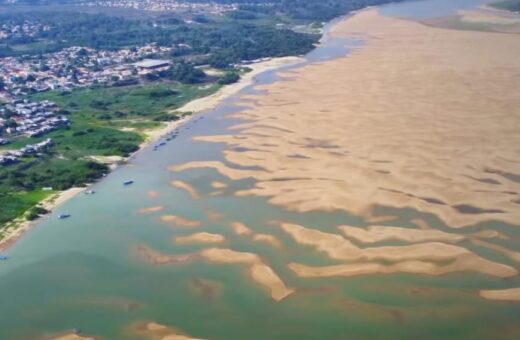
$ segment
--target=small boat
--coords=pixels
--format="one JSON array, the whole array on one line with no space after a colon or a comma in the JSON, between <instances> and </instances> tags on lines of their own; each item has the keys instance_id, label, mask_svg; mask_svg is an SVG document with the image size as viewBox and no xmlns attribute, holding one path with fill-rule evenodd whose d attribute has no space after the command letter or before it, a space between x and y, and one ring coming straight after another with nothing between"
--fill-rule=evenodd
<instances>
[{"instance_id":1,"label":"small boat","mask_svg":"<svg viewBox=\"0 0 520 340\"><path fill-rule=\"evenodd\" d=\"M9 257L5 256L0 255L0 261L4 261L8 259L8 258Z\"/></svg>"},{"instance_id":2,"label":"small boat","mask_svg":"<svg viewBox=\"0 0 520 340\"><path fill-rule=\"evenodd\" d=\"M85 191L86 196L87 195L91 195L95 194L95 191L93 190L89 190Z\"/></svg>"},{"instance_id":3,"label":"small boat","mask_svg":"<svg viewBox=\"0 0 520 340\"><path fill-rule=\"evenodd\" d=\"M68 214L61 214L57 217L60 219L66 219L70 217L72 215Z\"/></svg>"},{"instance_id":4,"label":"small boat","mask_svg":"<svg viewBox=\"0 0 520 340\"><path fill-rule=\"evenodd\" d=\"M160 143L159 146L163 146L167 144L164 140L163 142Z\"/></svg>"},{"instance_id":5,"label":"small boat","mask_svg":"<svg viewBox=\"0 0 520 340\"><path fill-rule=\"evenodd\" d=\"M133 184L135 182L132 180L127 180L122 183L125 185L125 186Z\"/></svg>"}]
</instances>

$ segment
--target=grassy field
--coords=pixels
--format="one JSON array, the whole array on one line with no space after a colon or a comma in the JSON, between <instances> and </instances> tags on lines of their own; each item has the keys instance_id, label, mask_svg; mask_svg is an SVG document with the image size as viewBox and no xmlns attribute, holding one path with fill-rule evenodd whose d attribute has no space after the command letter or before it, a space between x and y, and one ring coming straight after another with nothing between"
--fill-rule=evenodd
<instances>
[{"instance_id":1,"label":"grassy field","mask_svg":"<svg viewBox=\"0 0 520 340\"><path fill-rule=\"evenodd\" d=\"M209 95L217 91L221 86L217 84L202 84L192 85L173 83L164 83L125 87L102 87L78 89L67 94L55 91L42 93L33 96L31 100L42 100L47 99L55 102L63 109L69 112L68 117L72 123L70 127L57 130L38 138L19 138L1 149L17 149L31 143L35 143L47 138L53 138L54 144L45 156L38 158L25 158L20 163L0 168L0 226L21 215L50 194L48 191L41 191L42 187L51 187L55 190L62 190L94 181L108 171L107 167L90 160L87 156L127 156L138 149L139 145L145 138L145 130L159 127L163 122L178 119L180 114L171 112L192 100Z\"/></svg>"},{"instance_id":2,"label":"grassy field","mask_svg":"<svg viewBox=\"0 0 520 340\"><path fill-rule=\"evenodd\" d=\"M10 193L0 192L0 205L2 208L0 215L0 225L4 224L24 214L28 210L39 202L52 195L55 194L55 191L45 191L41 190L26 191L15 193ZM0 240L2 237L0 233Z\"/></svg>"}]
</instances>

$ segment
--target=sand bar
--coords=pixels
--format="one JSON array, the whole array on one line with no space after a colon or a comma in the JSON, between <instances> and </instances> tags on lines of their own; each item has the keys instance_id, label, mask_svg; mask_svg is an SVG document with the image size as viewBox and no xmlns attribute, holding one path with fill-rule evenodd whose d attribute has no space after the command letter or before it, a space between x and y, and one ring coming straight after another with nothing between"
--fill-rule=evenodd
<instances>
[{"instance_id":1,"label":"sand bar","mask_svg":"<svg viewBox=\"0 0 520 340\"><path fill-rule=\"evenodd\" d=\"M226 241L225 237L219 234L216 234L204 232L199 232L201 233L197 233L185 236L178 236L174 238L176 244L181 244L204 243L209 244L222 243Z\"/></svg>"},{"instance_id":2,"label":"sand bar","mask_svg":"<svg viewBox=\"0 0 520 340\"><path fill-rule=\"evenodd\" d=\"M212 248L201 251L200 255L208 261L213 262L227 264L242 264L248 265L249 274L253 281L266 288L270 291L272 299L276 301L280 301L294 292L295 290L291 288L288 288L278 275L274 272L272 268L265 264L260 257L256 254L244 252L240 252L229 249L219 248Z\"/></svg>"},{"instance_id":3,"label":"sand bar","mask_svg":"<svg viewBox=\"0 0 520 340\"><path fill-rule=\"evenodd\" d=\"M484 298L492 300L509 301L520 302L520 288L510 288L512 289L492 290L481 290L479 294Z\"/></svg>"},{"instance_id":4,"label":"sand bar","mask_svg":"<svg viewBox=\"0 0 520 340\"><path fill-rule=\"evenodd\" d=\"M197 220L193 220L182 216L174 215L165 215L161 217L161 221L169 223L179 227L183 227L190 228L198 227L202 225L202 222Z\"/></svg>"}]
</instances>

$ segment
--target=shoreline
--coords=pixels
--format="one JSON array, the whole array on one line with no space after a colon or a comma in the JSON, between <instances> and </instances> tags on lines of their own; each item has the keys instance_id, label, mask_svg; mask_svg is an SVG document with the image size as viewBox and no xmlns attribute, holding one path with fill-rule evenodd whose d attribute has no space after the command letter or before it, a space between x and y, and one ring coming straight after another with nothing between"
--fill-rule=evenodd
<instances>
[{"instance_id":1,"label":"shoreline","mask_svg":"<svg viewBox=\"0 0 520 340\"><path fill-rule=\"evenodd\" d=\"M134 152L127 157L111 156L106 157L100 156L89 157L93 160L108 165L110 170L107 175L116 169L119 164L125 163L132 159L139 153L159 140L169 133L187 123L193 118L201 113L211 111L224 101L254 83L256 76L264 72L285 66L298 63L304 60L302 57L294 56L273 58L266 61L245 65L252 70L243 75L238 82L221 87L218 91L208 96L195 99L178 108L171 111L179 113L186 112L191 113L183 117L178 120L166 123L164 126L145 131L146 139L139 145L139 149ZM4 252L8 250L28 232L45 219L50 217L55 209L66 202L89 188L93 184L89 184L84 187L73 187L63 191L58 192L36 204L50 211L49 213L31 221L25 219L23 215L7 223L2 229L3 238L0 241L0 252Z\"/></svg>"},{"instance_id":2,"label":"shoreline","mask_svg":"<svg viewBox=\"0 0 520 340\"><path fill-rule=\"evenodd\" d=\"M4 238L0 239L0 251L6 251L34 227L52 214L52 210L58 207L87 189L88 186L83 187L73 187L66 190L58 192L46 198L36 205L50 211L49 213L41 216L34 220L26 220L23 215L13 220L4 226L5 230Z\"/></svg>"}]
</instances>

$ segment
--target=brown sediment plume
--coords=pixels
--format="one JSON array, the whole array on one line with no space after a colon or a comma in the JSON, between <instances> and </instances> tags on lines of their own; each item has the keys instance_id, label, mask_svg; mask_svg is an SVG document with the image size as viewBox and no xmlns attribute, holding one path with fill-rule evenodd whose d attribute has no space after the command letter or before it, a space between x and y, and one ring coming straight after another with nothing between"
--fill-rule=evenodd
<instances>
[{"instance_id":1,"label":"brown sediment plume","mask_svg":"<svg viewBox=\"0 0 520 340\"><path fill-rule=\"evenodd\" d=\"M266 234L256 234L253 236L253 240L260 242L268 243L269 244L277 248L281 247L281 243L279 239L272 235Z\"/></svg>"},{"instance_id":2,"label":"brown sediment plume","mask_svg":"<svg viewBox=\"0 0 520 340\"><path fill-rule=\"evenodd\" d=\"M520 288L510 288L512 289L490 290L481 290L479 293L480 296L487 299L491 300L510 301L516 302L520 302Z\"/></svg>"},{"instance_id":3,"label":"brown sediment plume","mask_svg":"<svg viewBox=\"0 0 520 340\"><path fill-rule=\"evenodd\" d=\"M179 244L204 243L211 244L222 243L226 241L225 237L219 234L214 234L205 232L197 233L185 236L178 236L174 238L175 242Z\"/></svg>"},{"instance_id":4,"label":"brown sediment plume","mask_svg":"<svg viewBox=\"0 0 520 340\"><path fill-rule=\"evenodd\" d=\"M175 327L167 326L151 321L141 321L133 324L129 327L129 333L135 336L136 334L150 340L202 340L199 338L195 338L176 328Z\"/></svg>"},{"instance_id":5,"label":"brown sediment plume","mask_svg":"<svg viewBox=\"0 0 520 340\"><path fill-rule=\"evenodd\" d=\"M198 295L208 299L213 299L222 292L223 286L220 282L212 280L206 279L197 278L193 278L189 280L189 288L193 291Z\"/></svg>"},{"instance_id":6,"label":"brown sediment plume","mask_svg":"<svg viewBox=\"0 0 520 340\"><path fill-rule=\"evenodd\" d=\"M141 214L148 214L158 212L163 210L164 208L164 206L156 206L152 207L144 208L138 210L138 213Z\"/></svg>"},{"instance_id":7,"label":"brown sediment plume","mask_svg":"<svg viewBox=\"0 0 520 340\"><path fill-rule=\"evenodd\" d=\"M366 40L366 45L346 57L323 63L309 65L293 71L290 79L263 86L269 93L256 96L256 103L249 103L248 108L235 115L249 121L231 134L200 138L205 140L227 144L226 162L207 161L186 163L172 168L179 171L205 167L214 169L232 180L251 178L257 181L255 186L236 192L237 196L268 196L269 202L297 212L342 210L366 218L372 217L376 207L407 208L434 215L449 227L458 228L491 221L498 221L518 225L520 220L520 206L511 200L510 192L520 192L518 150L520 136L514 128L520 123L520 95L509 89L520 88L518 56L520 52L520 39L510 34L450 30L429 27L416 22L379 15L376 8L359 13L338 24L331 34L335 36L357 36ZM421 65L411 69L409 65Z\"/></svg>"},{"instance_id":8,"label":"brown sediment plume","mask_svg":"<svg viewBox=\"0 0 520 340\"><path fill-rule=\"evenodd\" d=\"M249 227L245 224L241 222L231 222L230 225L234 232L238 235L251 235L253 232L250 227Z\"/></svg>"},{"instance_id":9,"label":"brown sediment plume","mask_svg":"<svg viewBox=\"0 0 520 340\"><path fill-rule=\"evenodd\" d=\"M161 221L173 224L176 226L190 228L198 227L202 225L201 221L189 219L188 218L176 215L165 215L161 217Z\"/></svg>"},{"instance_id":10,"label":"brown sediment plume","mask_svg":"<svg viewBox=\"0 0 520 340\"><path fill-rule=\"evenodd\" d=\"M457 234L444 232L436 229L428 229L430 230L383 226L372 226L363 228L348 226L340 226L339 228L343 233L347 237L362 243L373 243L385 241L396 241L415 242L436 241L454 243L466 239L465 236Z\"/></svg>"},{"instance_id":11,"label":"brown sediment plume","mask_svg":"<svg viewBox=\"0 0 520 340\"><path fill-rule=\"evenodd\" d=\"M224 214L220 212L211 210L207 211L206 210L207 217L209 220L215 222L221 220L223 217L224 219Z\"/></svg>"},{"instance_id":12,"label":"brown sediment plume","mask_svg":"<svg viewBox=\"0 0 520 340\"><path fill-rule=\"evenodd\" d=\"M77 297L71 300L71 303L76 306L90 306L108 308L119 310L128 311L133 311L143 307L142 303L134 299L128 298L127 297L113 296L90 295L83 297Z\"/></svg>"},{"instance_id":13,"label":"brown sediment plume","mask_svg":"<svg viewBox=\"0 0 520 340\"><path fill-rule=\"evenodd\" d=\"M149 190L151 191L148 191L147 195L150 199L154 199L159 197L160 196L159 192L154 190Z\"/></svg>"},{"instance_id":14,"label":"brown sediment plume","mask_svg":"<svg viewBox=\"0 0 520 340\"><path fill-rule=\"evenodd\" d=\"M212 248L201 251L200 255L207 260L211 262L230 264L240 264L248 266L249 274L253 281L267 288L270 292L272 299L276 301L280 301L294 292L295 290L287 287L277 274L272 269L272 268L265 264L257 254L242 252L238 252L230 249L218 248Z\"/></svg>"},{"instance_id":15,"label":"brown sediment plume","mask_svg":"<svg viewBox=\"0 0 520 340\"><path fill-rule=\"evenodd\" d=\"M517 275L518 271L510 266L487 260L462 247L438 242L429 242L400 246L386 246L367 248L360 248L341 236L293 224L284 223L280 227L298 243L312 247L327 254L333 260L357 261L361 263L355 263L321 267L312 267L294 263L289 266L299 275L307 277L314 275L318 277L323 276L345 276L369 274L401 272L437 275L459 271L471 271L501 277L508 277ZM380 264L384 261L395 263L387 265Z\"/></svg>"},{"instance_id":16,"label":"brown sediment plume","mask_svg":"<svg viewBox=\"0 0 520 340\"><path fill-rule=\"evenodd\" d=\"M191 198L195 200L200 198L200 196L198 192L193 186L186 182L180 180L176 180L171 182L171 185L175 187L176 188L186 191L191 197Z\"/></svg>"},{"instance_id":17,"label":"brown sediment plume","mask_svg":"<svg viewBox=\"0 0 520 340\"><path fill-rule=\"evenodd\" d=\"M219 190L227 188L227 184L223 182L217 181L213 181L211 184L212 188Z\"/></svg>"},{"instance_id":18,"label":"brown sediment plume","mask_svg":"<svg viewBox=\"0 0 520 340\"><path fill-rule=\"evenodd\" d=\"M138 254L144 259L149 262L156 265L177 264L186 263L190 261L196 257L196 254L178 255L172 255L163 253L144 245L138 245L137 250Z\"/></svg>"}]
</instances>

